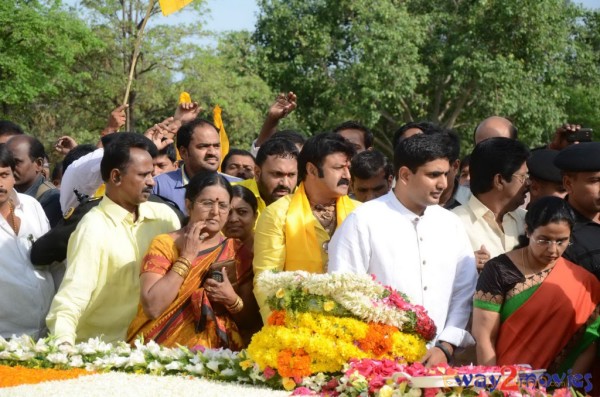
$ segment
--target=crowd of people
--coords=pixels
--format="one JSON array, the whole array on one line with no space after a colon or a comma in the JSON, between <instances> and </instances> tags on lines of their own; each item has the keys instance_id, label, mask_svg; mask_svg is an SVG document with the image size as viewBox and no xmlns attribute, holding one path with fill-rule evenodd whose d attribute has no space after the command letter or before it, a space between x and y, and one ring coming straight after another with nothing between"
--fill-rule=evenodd
<instances>
[{"instance_id":1,"label":"crowd of people","mask_svg":"<svg viewBox=\"0 0 600 397\"><path fill-rule=\"evenodd\" d=\"M297 108L295 94L280 94L269 110L264 125L249 149L234 148L222 157L219 129L199 115L198 103L179 104L175 114L142 134L118 132L124 123L124 106L114 109L97 145L79 145L70 137L60 137L55 147L64 157L50 177L43 143L10 121L0 121L0 298L0 335L5 338L26 333L36 338L52 333L57 344L72 344L98 336L109 342L142 338L166 345L244 348L271 314L255 278L264 271L348 272L374 275L378 281L405 293L413 303L425 306L438 331L422 361L427 365L474 362L484 365L526 364L555 371L590 372L598 357L600 283L600 143L571 140L580 127L575 125L560 126L548 146L531 149L518 139L518 129L507 119L495 115L480 122L473 133L474 150L461 160L460 137L453 131L431 122L411 122L400 127L393 136L394 156L392 163L375 148L372 131L352 120L307 139L294 130L278 130L279 121Z\"/></svg>"}]
</instances>

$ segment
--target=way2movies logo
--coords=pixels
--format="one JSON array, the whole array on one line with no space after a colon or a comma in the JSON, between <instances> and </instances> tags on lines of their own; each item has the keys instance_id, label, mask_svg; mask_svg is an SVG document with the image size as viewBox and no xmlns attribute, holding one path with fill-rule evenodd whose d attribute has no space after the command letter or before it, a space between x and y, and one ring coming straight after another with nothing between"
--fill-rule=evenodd
<instances>
[{"instance_id":1,"label":"way2movies logo","mask_svg":"<svg viewBox=\"0 0 600 397\"><path fill-rule=\"evenodd\" d=\"M480 373L470 374L448 375L443 376L445 387L468 387L472 386L491 391L497 390L504 391L517 391L523 388L568 388L582 389L587 393L593 389L592 376L589 372L585 374L574 373L569 369L567 373L557 374L552 374L548 373L543 370L532 371L519 366L502 366L500 373Z\"/></svg>"}]
</instances>

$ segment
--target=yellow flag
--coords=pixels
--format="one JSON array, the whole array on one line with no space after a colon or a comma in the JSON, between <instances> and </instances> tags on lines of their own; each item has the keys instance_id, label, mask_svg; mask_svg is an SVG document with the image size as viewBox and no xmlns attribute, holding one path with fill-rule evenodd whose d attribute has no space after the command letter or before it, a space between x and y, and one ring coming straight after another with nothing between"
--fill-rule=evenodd
<instances>
[{"instance_id":1,"label":"yellow flag","mask_svg":"<svg viewBox=\"0 0 600 397\"><path fill-rule=\"evenodd\" d=\"M221 161L226 156L229 151L229 142L228 137L225 130L221 115L222 109L217 104L213 110L213 121L215 125L219 130L221 149ZM219 171L221 170L219 166Z\"/></svg>"},{"instance_id":2,"label":"yellow flag","mask_svg":"<svg viewBox=\"0 0 600 397\"><path fill-rule=\"evenodd\" d=\"M191 0L159 0L159 4L162 12L164 16L169 15L183 8L187 5L193 1Z\"/></svg>"}]
</instances>

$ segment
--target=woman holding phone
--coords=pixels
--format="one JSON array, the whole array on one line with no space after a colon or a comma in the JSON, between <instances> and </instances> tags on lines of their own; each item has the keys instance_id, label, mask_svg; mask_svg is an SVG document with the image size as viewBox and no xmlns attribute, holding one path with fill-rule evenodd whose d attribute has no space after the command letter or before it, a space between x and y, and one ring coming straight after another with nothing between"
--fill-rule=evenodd
<instances>
[{"instance_id":1,"label":"woman holding phone","mask_svg":"<svg viewBox=\"0 0 600 397\"><path fill-rule=\"evenodd\" d=\"M245 303L235 291L230 281L231 269L235 270L248 264L240 264L236 254L240 244L238 240L225 238L220 232L227 221L231 206L232 188L226 179L216 172L196 174L190 181L186 188L185 202L190 218L187 226L172 233L156 236L142 262L140 279L141 299L137 314L128 331L128 341L133 342L137 336L142 335L145 341L152 340L164 346L184 345L190 347L201 345L211 348L227 348L239 351L244 345L235 321L245 315ZM218 264L228 262L227 268Z\"/></svg>"}]
</instances>

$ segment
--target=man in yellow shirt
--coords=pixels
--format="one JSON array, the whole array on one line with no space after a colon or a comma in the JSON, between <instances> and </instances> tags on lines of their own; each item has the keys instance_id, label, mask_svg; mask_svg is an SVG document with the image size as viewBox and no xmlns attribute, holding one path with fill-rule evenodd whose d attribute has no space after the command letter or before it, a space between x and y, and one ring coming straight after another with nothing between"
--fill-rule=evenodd
<instances>
[{"instance_id":1,"label":"man in yellow shirt","mask_svg":"<svg viewBox=\"0 0 600 397\"><path fill-rule=\"evenodd\" d=\"M122 133L105 149L101 164L101 173L106 186L106 193L100 204L85 215L69 239L67 254L67 270L61 286L54 299L46 319L49 330L57 337L56 344L81 342L93 337L102 336L105 341L114 342L125 339L127 327L135 315L139 299L139 276L141 260L153 238L157 235L180 228L180 223L174 212L164 204L146 202L155 183L152 177L153 165L152 158L157 155L157 148L149 139L139 134Z\"/></svg>"},{"instance_id":2,"label":"man in yellow shirt","mask_svg":"<svg viewBox=\"0 0 600 397\"><path fill-rule=\"evenodd\" d=\"M268 270L290 271L301 270L317 273L325 273L328 258L327 253L328 243L335 230L352 210L360 203L350 199L347 195L350 182L349 168L351 159L355 153L353 145L341 136L333 133L323 133L308 139L298 157L298 169L301 183L295 193L281 198L266 208L258 219L255 235L253 269L256 277L262 272ZM255 288L255 293L264 321L270 313L265 303L265 297L259 289Z\"/></svg>"},{"instance_id":3,"label":"man in yellow shirt","mask_svg":"<svg viewBox=\"0 0 600 397\"><path fill-rule=\"evenodd\" d=\"M294 192L297 183L298 169L298 150L295 144L289 140L275 136L264 143L258 151L255 162L255 177L238 183L235 183L250 189L254 194L258 203L258 213L259 215L266 207L280 198Z\"/></svg>"}]
</instances>

